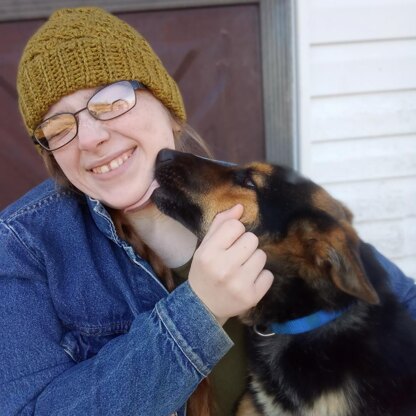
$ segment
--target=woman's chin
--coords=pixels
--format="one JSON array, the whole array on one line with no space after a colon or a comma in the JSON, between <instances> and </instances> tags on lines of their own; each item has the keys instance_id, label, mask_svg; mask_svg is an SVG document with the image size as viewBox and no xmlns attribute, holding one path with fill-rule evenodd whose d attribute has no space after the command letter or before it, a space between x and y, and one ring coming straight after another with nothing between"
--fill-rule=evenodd
<instances>
[{"instance_id":1,"label":"woman's chin","mask_svg":"<svg viewBox=\"0 0 416 416\"><path fill-rule=\"evenodd\" d=\"M146 191L140 199L131 205L128 206L123 209L124 213L126 213L136 211L144 208L152 204L151 199L151 195L153 194L154 190L158 188L159 186L158 182L154 179L150 184Z\"/></svg>"},{"instance_id":2,"label":"woman's chin","mask_svg":"<svg viewBox=\"0 0 416 416\"><path fill-rule=\"evenodd\" d=\"M133 213L138 211L142 211L151 208L152 206L155 207L154 203L149 199L147 201L143 202L139 202L123 208L122 209L124 213Z\"/></svg>"}]
</instances>

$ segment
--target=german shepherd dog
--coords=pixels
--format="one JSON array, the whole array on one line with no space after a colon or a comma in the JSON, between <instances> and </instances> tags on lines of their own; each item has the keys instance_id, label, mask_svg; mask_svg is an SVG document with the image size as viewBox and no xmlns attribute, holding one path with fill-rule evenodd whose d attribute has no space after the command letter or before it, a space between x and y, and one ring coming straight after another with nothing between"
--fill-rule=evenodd
<instances>
[{"instance_id":1,"label":"german shepherd dog","mask_svg":"<svg viewBox=\"0 0 416 416\"><path fill-rule=\"evenodd\" d=\"M249 372L247 389L236 409L237 416L416 416L416 324L390 291L386 273L374 257L372 248L360 240L352 225L352 215L344 205L330 196L324 189L290 169L264 163L254 163L243 166L232 166L187 154L164 149L158 155L155 174L160 186L151 197L161 211L179 221L202 239L216 214L239 203L244 206L243 225L259 237L259 247L267 253L267 268L275 275L272 286L258 305L240 317L247 328Z\"/></svg>"}]
</instances>

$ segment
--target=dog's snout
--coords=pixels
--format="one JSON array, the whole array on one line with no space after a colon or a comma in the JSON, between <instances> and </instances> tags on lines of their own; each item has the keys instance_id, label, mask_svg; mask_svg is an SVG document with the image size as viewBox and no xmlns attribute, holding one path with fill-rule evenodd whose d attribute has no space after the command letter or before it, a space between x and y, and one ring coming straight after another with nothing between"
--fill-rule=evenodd
<instances>
[{"instance_id":1,"label":"dog's snout","mask_svg":"<svg viewBox=\"0 0 416 416\"><path fill-rule=\"evenodd\" d=\"M159 151L156 160L156 165L159 165L171 162L181 153L174 150L165 148Z\"/></svg>"}]
</instances>

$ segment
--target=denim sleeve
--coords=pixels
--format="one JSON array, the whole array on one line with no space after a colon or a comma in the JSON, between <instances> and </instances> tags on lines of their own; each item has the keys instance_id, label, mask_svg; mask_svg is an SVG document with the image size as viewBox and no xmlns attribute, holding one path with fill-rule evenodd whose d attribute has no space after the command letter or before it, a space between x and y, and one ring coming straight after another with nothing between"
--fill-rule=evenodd
<instances>
[{"instance_id":1,"label":"denim sleeve","mask_svg":"<svg viewBox=\"0 0 416 416\"><path fill-rule=\"evenodd\" d=\"M393 263L385 257L373 247L367 244L368 249L373 251L375 258L388 274L389 282L391 288L398 298L401 303L406 306L413 318L416 318L416 284L415 280L407 276Z\"/></svg>"},{"instance_id":2,"label":"denim sleeve","mask_svg":"<svg viewBox=\"0 0 416 416\"><path fill-rule=\"evenodd\" d=\"M0 228L0 415L112 415L168 416L180 409L201 380L230 348L233 343L186 283L157 303L154 309L136 317L128 333L109 341L94 357L77 364L69 358L60 345L63 330L55 311L41 265L26 251L24 245L9 234L8 229Z\"/></svg>"}]
</instances>

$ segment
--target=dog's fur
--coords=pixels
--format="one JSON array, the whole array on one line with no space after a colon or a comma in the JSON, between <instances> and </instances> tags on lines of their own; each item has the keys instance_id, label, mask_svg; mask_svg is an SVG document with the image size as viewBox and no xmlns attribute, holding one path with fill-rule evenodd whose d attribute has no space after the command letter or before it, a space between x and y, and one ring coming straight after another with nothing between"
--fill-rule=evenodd
<instances>
[{"instance_id":1,"label":"dog's fur","mask_svg":"<svg viewBox=\"0 0 416 416\"><path fill-rule=\"evenodd\" d=\"M188 154L164 150L159 154L156 166L156 178L161 186L153 194L153 200L161 211L181 222L202 239L216 214L239 203L245 207L242 221L247 229L259 236L260 246L267 254L267 268L275 275L273 285L257 306L240 318L248 327L249 378L247 390L239 404L236 414L242 416L416 416L416 324L390 291L385 271L374 258L372 248L361 242L351 224L352 214L318 185L289 169L264 163L255 163L244 166L227 166ZM254 332L253 327L267 328L271 322L283 322L308 315L318 310L332 311L347 308L343 315L322 327L303 334L263 337Z\"/></svg>"}]
</instances>

